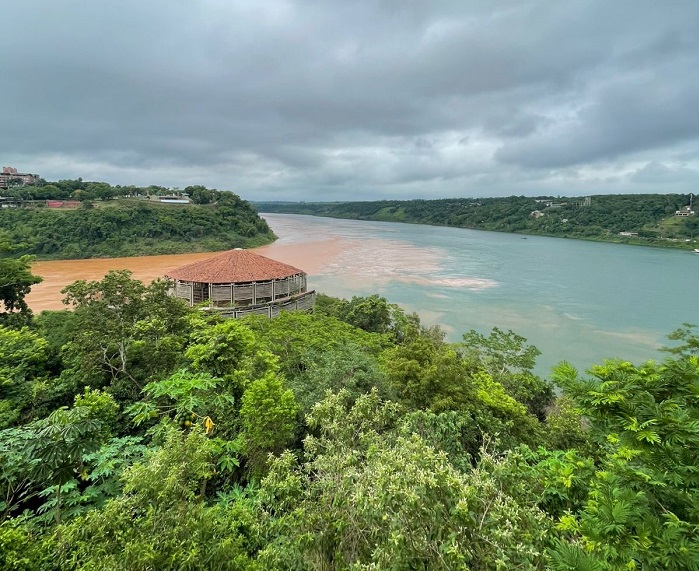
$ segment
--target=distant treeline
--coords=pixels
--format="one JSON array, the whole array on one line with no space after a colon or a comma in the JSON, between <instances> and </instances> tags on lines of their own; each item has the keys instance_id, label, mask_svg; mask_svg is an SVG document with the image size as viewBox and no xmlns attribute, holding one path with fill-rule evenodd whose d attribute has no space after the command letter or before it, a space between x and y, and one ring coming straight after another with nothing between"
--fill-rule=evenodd
<instances>
[{"instance_id":1,"label":"distant treeline","mask_svg":"<svg viewBox=\"0 0 699 571\"><path fill-rule=\"evenodd\" d=\"M31 253L45 259L70 259L100 257L113 257L223 250L238 247L253 247L271 242L275 237L266 223L247 202L230 192L220 193L215 203L199 206L168 205L136 200L118 200L97 203L83 202L82 207L72 210L56 210L45 208L4 208L0 210L0 227L3 240L12 244L12 257Z\"/></svg>"},{"instance_id":2,"label":"distant treeline","mask_svg":"<svg viewBox=\"0 0 699 571\"><path fill-rule=\"evenodd\" d=\"M201 185L186 186L183 190L153 185L142 187L131 185L119 185L113 186L105 182L85 181L81 178L72 180L48 181L42 179L34 186L18 186L0 190L0 196L16 198L22 200L76 200L80 201L109 200L121 197L136 197L176 195L183 193L187 194L195 204L209 204L216 201L228 192L215 189L209 189Z\"/></svg>"},{"instance_id":3,"label":"distant treeline","mask_svg":"<svg viewBox=\"0 0 699 571\"><path fill-rule=\"evenodd\" d=\"M306 214L339 218L428 224L497 231L677 247L696 247L695 240L699 239L699 216L675 216L675 212L689 206L689 196L676 194L631 195L604 195L577 198L531 197L516 196L500 198L460 198L429 200L388 200L367 202L311 203L266 202L254 204L260 212Z\"/></svg>"}]
</instances>

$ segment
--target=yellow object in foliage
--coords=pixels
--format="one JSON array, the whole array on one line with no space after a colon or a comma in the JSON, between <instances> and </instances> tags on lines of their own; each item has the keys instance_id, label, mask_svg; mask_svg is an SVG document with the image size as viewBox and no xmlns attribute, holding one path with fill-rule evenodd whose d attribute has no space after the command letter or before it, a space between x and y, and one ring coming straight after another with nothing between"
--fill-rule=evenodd
<instances>
[{"instance_id":1,"label":"yellow object in foliage","mask_svg":"<svg viewBox=\"0 0 699 571\"><path fill-rule=\"evenodd\" d=\"M206 433L206 434L210 434L213 430L215 425L211 418L207 415L204 420L204 425Z\"/></svg>"}]
</instances>

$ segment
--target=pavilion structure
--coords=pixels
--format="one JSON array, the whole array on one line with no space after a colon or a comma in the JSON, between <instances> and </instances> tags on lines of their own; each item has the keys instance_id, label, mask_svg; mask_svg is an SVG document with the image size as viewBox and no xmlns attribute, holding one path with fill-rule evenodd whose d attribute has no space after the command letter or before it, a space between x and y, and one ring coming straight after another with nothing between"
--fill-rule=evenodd
<instances>
[{"instance_id":1,"label":"pavilion structure","mask_svg":"<svg viewBox=\"0 0 699 571\"><path fill-rule=\"evenodd\" d=\"M234 249L204 260L183 266L169 271L165 277L173 281L173 295L187 301L190 306L202 306L219 312L226 317L240 317L251 314L260 314L273 318L283 311L308 311L313 308L315 301L315 291L307 291L307 276L302 270L243 249Z\"/></svg>"}]
</instances>

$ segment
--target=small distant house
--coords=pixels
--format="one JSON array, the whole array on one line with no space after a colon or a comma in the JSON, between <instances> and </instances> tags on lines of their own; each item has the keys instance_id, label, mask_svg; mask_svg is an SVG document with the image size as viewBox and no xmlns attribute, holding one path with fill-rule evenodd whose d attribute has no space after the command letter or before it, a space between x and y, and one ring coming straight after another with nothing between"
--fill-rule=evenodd
<instances>
[{"instance_id":1,"label":"small distant house","mask_svg":"<svg viewBox=\"0 0 699 571\"><path fill-rule=\"evenodd\" d=\"M160 196L158 200L162 203L177 204L190 204L190 199L186 196Z\"/></svg>"},{"instance_id":2,"label":"small distant house","mask_svg":"<svg viewBox=\"0 0 699 571\"><path fill-rule=\"evenodd\" d=\"M619 234L620 236L631 237L640 235L638 233L638 232L621 231Z\"/></svg>"},{"instance_id":3,"label":"small distant house","mask_svg":"<svg viewBox=\"0 0 699 571\"><path fill-rule=\"evenodd\" d=\"M22 200L17 198L11 197L0 197L0 208L16 208L22 206Z\"/></svg>"},{"instance_id":4,"label":"small distant house","mask_svg":"<svg viewBox=\"0 0 699 571\"><path fill-rule=\"evenodd\" d=\"M208 259L171 270L166 276L174 282L172 293L177 297L185 300L192 306L207 303L209 309L217 311L227 317L235 318L251 314L260 314L271 318L283 311L308 311L313 308L315 301L315 291L307 291L307 276L302 270L243 249L234 249Z\"/></svg>"},{"instance_id":5,"label":"small distant house","mask_svg":"<svg viewBox=\"0 0 699 571\"><path fill-rule=\"evenodd\" d=\"M695 215L695 211L691 209L691 206L686 206L681 209L675 212L675 216L684 217L694 216Z\"/></svg>"},{"instance_id":6,"label":"small distant house","mask_svg":"<svg viewBox=\"0 0 699 571\"><path fill-rule=\"evenodd\" d=\"M545 216L545 215L542 211L538 210L535 210L530 213L530 217L537 219L541 217Z\"/></svg>"}]
</instances>

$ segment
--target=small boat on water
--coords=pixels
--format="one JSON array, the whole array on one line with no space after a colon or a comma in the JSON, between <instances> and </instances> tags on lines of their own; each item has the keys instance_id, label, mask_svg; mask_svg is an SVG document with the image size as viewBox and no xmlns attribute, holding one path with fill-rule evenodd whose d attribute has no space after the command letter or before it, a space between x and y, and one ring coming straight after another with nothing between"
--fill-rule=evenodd
<instances>
[{"instance_id":1,"label":"small boat on water","mask_svg":"<svg viewBox=\"0 0 699 571\"><path fill-rule=\"evenodd\" d=\"M699 254L699 248L695 248L693 251L693 253Z\"/></svg>"}]
</instances>

